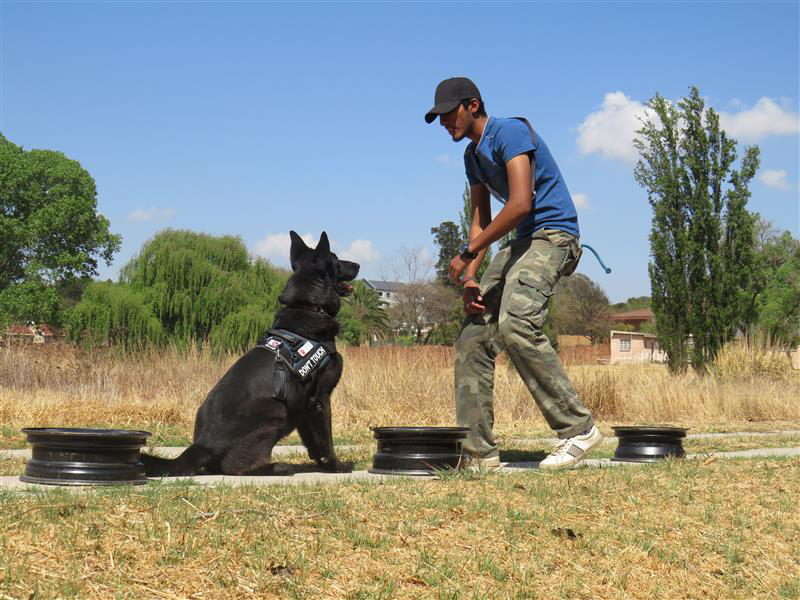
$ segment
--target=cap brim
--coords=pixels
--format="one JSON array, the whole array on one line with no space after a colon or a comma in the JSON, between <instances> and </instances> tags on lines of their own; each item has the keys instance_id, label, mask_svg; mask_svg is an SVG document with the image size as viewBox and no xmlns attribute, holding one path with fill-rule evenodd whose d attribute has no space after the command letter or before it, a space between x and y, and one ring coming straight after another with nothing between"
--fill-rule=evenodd
<instances>
[{"instance_id":1,"label":"cap brim","mask_svg":"<svg viewBox=\"0 0 800 600\"><path fill-rule=\"evenodd\" d=\"M444 102L436 105L426 113L425 118L426 123L430 124L432 122L436 119L438 115L447 113L451 111L456 108L459 104L461 100L456 100L449 102Z\"/></svg>"}]
</instances>

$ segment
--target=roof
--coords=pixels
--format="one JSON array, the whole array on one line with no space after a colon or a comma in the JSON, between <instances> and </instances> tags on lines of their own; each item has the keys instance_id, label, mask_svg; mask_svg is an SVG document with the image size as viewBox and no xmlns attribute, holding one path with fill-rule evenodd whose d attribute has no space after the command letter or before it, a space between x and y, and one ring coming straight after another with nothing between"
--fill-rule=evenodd
<instances>
[{"instance_id":1,"label":"roof","mask_svg":"<svg viewBox=\"0 0 800 600\"><path fill-rule=\"evenodd\" d=\"M52 336L54 335L46 324L42 323L37 326L25 325L11 325L6 331L7 334L12 335L35 335L37 327L43 336Z\"/></svg>"},{"instance_id":2,"label":"roof","mask_svg":"<svg viewBox=\"0 0 800 600\"><path fill-rule=\"evenodd\" d=\"M637 320L654 320L654 315L651 309L647 308L642 309L637 309L613 314L608 317L612 320L618 321Z\"/></svg>"},{"instance_id":3,"label":"roof","mask_svg":"<svg viewBox=\"0 0 800 600\"><path fill-rule=\"evenodd\" d=\"M378 280L369 280L363 279L364 283L372 290L386 292L396 292L402 290L406 285L404 282L394 282Z\"/></svg>"},{"instance_id":4,"label":"roof","mask_svg":"<svg viewBox=\"0 0 800 600\"><path fill-rule=\"evenodd\" d=\"M633 336L647 338L658 338L658 334L636 331L627 331L611 330L610 333L611 337L624 336Z\"/></svg>"}]
</instances>

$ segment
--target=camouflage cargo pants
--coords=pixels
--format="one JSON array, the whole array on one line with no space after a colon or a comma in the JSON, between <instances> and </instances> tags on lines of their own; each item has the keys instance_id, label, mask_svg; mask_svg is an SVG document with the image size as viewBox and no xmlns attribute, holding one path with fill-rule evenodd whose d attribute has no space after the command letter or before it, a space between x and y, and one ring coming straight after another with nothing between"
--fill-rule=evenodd
<instances>
[{"instance_id":1,"label":"camouflage cargo pants","mask_svg":"<svg viewBox=\"0 0 800 600\"><path fill-rule=\"evenodd\" d=\"M593 425L592 415L579 399L558 357L543 330L553 289L560 277L573 271L581 254L577 237L558 230L539 230L530 238L514 241L496 254L482 277L480 285L486 311L480 315L467 315L456 345L455 364L456 412L458 426L471 427L463 446L465 453L484 458L499 456L493 432L494 417L493 388L495 357L504 349L551 427L561 439L581 433Z\"/></svg>"}]
</instances>

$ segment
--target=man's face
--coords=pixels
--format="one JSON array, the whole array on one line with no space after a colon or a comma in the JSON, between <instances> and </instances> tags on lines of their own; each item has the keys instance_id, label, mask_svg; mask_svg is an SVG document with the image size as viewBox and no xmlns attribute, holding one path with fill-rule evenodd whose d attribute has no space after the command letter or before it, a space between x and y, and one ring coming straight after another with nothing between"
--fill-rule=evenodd
<instances>
[{"instance_id":1,"label":"man's face","mask_svg":"<svg viewBox=\"0 0 800 600\"><path fill-rule=\"evenodd\" d=\"M456 143L460 141L470 133L474 120L469 110L460 103L456 108L449 112L439 116L440 123L448 132Z\"/></svg>"}]
</instances>

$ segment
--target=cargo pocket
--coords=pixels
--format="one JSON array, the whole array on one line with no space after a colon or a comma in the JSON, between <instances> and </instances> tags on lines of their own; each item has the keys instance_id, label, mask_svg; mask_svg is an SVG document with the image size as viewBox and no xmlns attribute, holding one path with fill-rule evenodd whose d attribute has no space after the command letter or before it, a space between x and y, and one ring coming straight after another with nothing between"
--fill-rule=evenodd
<instances>
[{"instance_id":1,"label":"cargo pocket","mask_svg":"<svg viewBox=\"0 0 800 600\"><path fill-rule=\"evenodd\" d=\"M577 241L575 244L570 245L566 257L559 274L560 277L572 275L576 270L582 255L582 249Z\"/></svg>"},{"instance_id":2,"label":"cargo pocket","mask_svg":"<svg viewBox=\"0 0 800 600\"><path fill-rule=\"evenodd\" d=\"M552 286L528 273L521 273L517 283L510 296L507 310L509 314L528 320L537 326L542 326L546 317L548 302L553 293Z\"/></svg>"}]
</instances>

